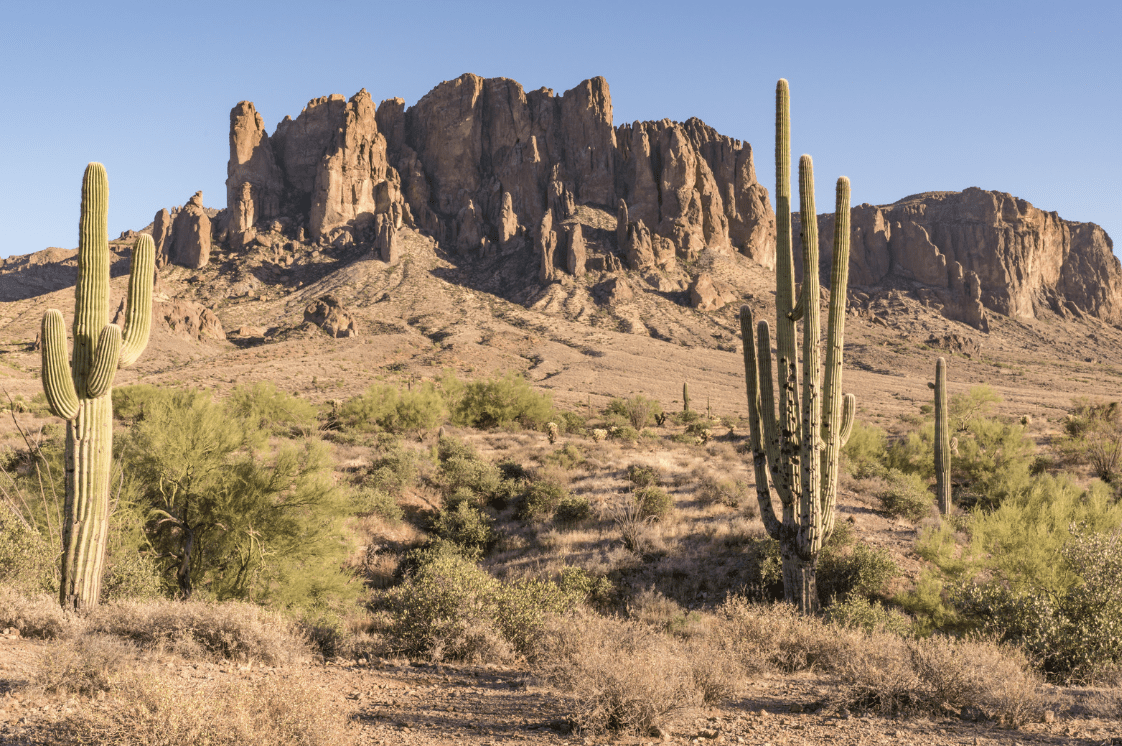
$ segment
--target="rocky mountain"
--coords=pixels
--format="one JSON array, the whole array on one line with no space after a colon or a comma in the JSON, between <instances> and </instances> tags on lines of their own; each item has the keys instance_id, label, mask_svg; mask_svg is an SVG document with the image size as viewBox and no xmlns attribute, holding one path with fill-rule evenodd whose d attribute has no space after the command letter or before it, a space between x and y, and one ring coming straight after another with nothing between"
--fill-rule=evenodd
<instances>
[{"instance_id":1,"label":"rocky mountain","mask_svg":"<svg viewBox=\"0 0 1122 746\"><path fill-rule=\"evenodd\" d=\"M926 304L943 308L944 315L987 331L989 311L1016 319L1032 319L1047 315L1089 315L1115 325L1122 323L1122 264L1114 254L1112 240L1098 225L1063 220L1054 212L1045 212L1007 193L970 188L960 192L931 192L913 195L886 206L861 205L851 211L850 287L878 288L903 286ZM832 259L834 214L818 215L819 248L825 267Z\"/></svg>"},{"instance_id":2,"label":"rocky mountain","mask_svg":"<svg viewBox=\"0 0 1122 746\"><path fill-rule=\"evenodd\" d=\"M657 275L692 288L683 301L706 311L736 300L736 287L710 292L711 278L684 271L704 250L713 255L742 255L765 269L775 266L775 217L765 188L757 181L750 144L721 135L698 119L614 125L609 87L603 78L593 78L558 96L546 88L527 92L514 80L466 75L441 83L411 107L394 97L376 106L365 88L348 100L339 94L313 99L295 119L286 116L270 135L252 102L241 102L231 110L226 208L215 215L202 207L200 194L174 215L162 210L151 227L165 261L196 268L206 265L212 244L237 252L265 249L281 257L299 246L366 247L386 262L396 262L401 252L403 226L435 238L439 247L462 262L501 259L518 267L524 281L544 286L597 271L599 284L626 270L637 270L655 290L662 291ZM991 312L1023 320L1043 313L1089 315L1114 324L1122 322L1122 271L1109 238L1097 225L1069 222L1007 194L971 188L961 193L935 192L916 195L886 206L860 205L853 208L850 286L860 290L902 289L951 318L985 331ZM832 254L833 215L819 215L820 254L827 264ZM583 205L615 219L614 226L582 224L575 213Z\"/></svg>"}]
</instances>

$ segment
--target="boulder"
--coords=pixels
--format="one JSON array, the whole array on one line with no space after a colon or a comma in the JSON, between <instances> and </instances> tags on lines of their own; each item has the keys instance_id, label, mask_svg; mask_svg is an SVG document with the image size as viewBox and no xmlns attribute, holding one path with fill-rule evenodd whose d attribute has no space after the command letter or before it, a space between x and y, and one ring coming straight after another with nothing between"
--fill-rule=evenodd
<instances>
[{"instance_id":1,"label":"boulder","mask_svg":"<svg viewBox=\"0 0 1122 746\"><path fill-rule=\"evenodd\" d=\"M725 284L715 280L707 273L701 272L689 288L690 305L701 311L709 311L718 309L737 299L735 291Z\"/></svg>"},{"instance_id":2,"label":"boulder","mask_svg":"<svg viewBox=\"0 0 1122 746\"><path fill-rule=\"evenodd\" d=\"M603 298L603 302L610 305L630 300L634 297L634 293L628 282L623 277L613 277L601 283L596 288L596 292Z\"/></svg>"},{"instance_id":3,"label":"boulder","mask_svg":"<svg viewBox=\"0 0 1122 746\"><path fill-rule=\"evenodd\" d=\"M153 220L152 235L155 246L157 267L165 266L168 262L171 247L170 241L173 223L172 217L168 210L164 208L157 212Z\"/></svg>"},{"instance_id":4,"label":"boulder","mask_svg":"<svg viewBox=\"0 0 1122 746\"><path fill-rule=\"evenodd\" d=\"M358 336L355 321L335 296L328 294L311 303L305 308L304 315L305 321L314 324L333 337L338 338Z\"/></svg>"},{"instance_id":5,"label":"boulder","mask_svg":"<svg viewBox=\"0 0 1122 746\"><path fill-rule=\"evenodd\" d=\"M585 274L587 257L587 250L583 236L582 228L579 223L574 223L569 227L566 245L566 269L575 277L580 277Z\"/></svg>"}]
</instances>

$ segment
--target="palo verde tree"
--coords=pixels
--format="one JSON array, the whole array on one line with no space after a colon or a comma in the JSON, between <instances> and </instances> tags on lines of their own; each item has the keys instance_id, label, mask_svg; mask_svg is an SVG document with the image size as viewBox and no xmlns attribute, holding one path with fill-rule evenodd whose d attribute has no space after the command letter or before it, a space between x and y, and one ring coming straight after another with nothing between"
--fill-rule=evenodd
<instances>
[{"instance_id":1,"label":"palo verde tree","mask_svg":"<svg viewBox=\"0 0 1122 746\"><path fill-rule=\"evenodd\" d=\"M141 235L134 244L124 329L109 323L110 254L107 234L108 182L104 165L90 162L83 178L72 358L68 364L66 333L62 313L52 308L45 313L41 328L42 382L51 412L67 421L66 458L66 493L62 534L60 601L63 607L82 610L98 604L109 525L112 448L112 385L117 368L134 364L147 345L151 322L151 300L154 277L155 248L151 236Z\"/></svg>"},{"instance_id":2,"label":"palo verde tree","mask_svg":"<svg viewBox=\"0 0 1122 746\"><path fill-rule=\"evenodd\" d=\"M760 514L770 536L779 542L785 598L809 614L819 608L816 578L818 554L834 527L839 454L852 429L856 398L841 393L842 356L849 253L850 183L845 176L837 181L834 245L828 317L824 385L821 371L819 304L820 293L818 243L811 156L803 155L800 161L800 188L803 256L803 284L796 304L790 211L789 93L787 80L779 80L776 95L776 156L778 401L772 375L770 330L767 321L758 322L758 356L751 309L746 305L740 309L749 410L750 434ZM799 388L800 361L796 353L796 325L803 319L801 402ZM782 508L781 518L774 511L769 482L778 494Z\"/></svg>"}]
</instances>

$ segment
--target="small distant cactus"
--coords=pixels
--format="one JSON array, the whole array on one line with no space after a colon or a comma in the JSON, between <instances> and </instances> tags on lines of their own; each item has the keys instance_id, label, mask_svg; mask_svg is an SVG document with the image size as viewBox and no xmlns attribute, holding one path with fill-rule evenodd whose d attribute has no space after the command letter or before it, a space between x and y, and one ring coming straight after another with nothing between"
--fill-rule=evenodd
<instances>
[{"instance_id":1,"label":"small distant cactus","mask_svg":"<svg viewBox=\"0 0 1122 746\"><path fill-rule=\"evenodd\" d=\"M555 444L559 436L559 430L558 425L554 422L549 422L546 424L547 432L547 437L550 444Z\"/></svg>"},{"instance_id":2,"label":"small distant cactus","mask_svg":"<svg viewBox=\"0 0 1122 746\"><path fill-rule=\"evenodd\" d=\"M42 321L42 384L51 412L67 421L66 462L66 491L62 539L60 602L65 609L86 610L98 604L106 550L110 504L110 475L112 451L112 385L117 368L134 364L147 345L151 323L151 304L156 250L151 235L141 234L134 245L124 328L109 323L110 256L107 227L108 183L104 165L90 162L83 178L72 360L68 361L66 333L61 311L48 309Z\"/></svg>"},{"instance_id":3,"label":"small distant cactus","mask_svg":"<svg viewBox=\"0 0 1122 746\"><path fill-rule=\"evenodd\" d=\"M690 402L689 393L688 382L684 382L683 385L682 399L683 401L683 411L688 413L690 410Z\"/></svg>"},{"instance_id":4,"label":"small distant cactus","mask_svg":"<svg viewBox=\"0 0 1122 746\"><path fill-rule=\"evenodd\" d=\"M596 428L591 431L592 438L596 442L601 442L606 439L608 435L608 431L604 429Z\"/></svg>"}]
</instances>

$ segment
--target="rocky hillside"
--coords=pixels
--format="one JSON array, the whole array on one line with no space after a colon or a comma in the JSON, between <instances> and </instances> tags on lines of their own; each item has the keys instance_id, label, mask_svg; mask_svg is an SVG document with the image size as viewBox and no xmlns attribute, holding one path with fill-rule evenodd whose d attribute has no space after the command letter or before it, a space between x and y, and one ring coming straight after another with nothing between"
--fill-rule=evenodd
<instances>
[{"instance_id":1,"label":"rocky hillside","mask_svg":"<svg viewBox=\"0 0 1122 746\"><path fill-rule=\"evenodd\" d=\"M178 212L159 211L151 228L164 261L194 268L206 266L215 243L236 254L267 250L282 264L303 249L366 249L390 264L400 260L404 226L427 235L458 267L493 268L497 259L506 268L503 295L528 304L565 277L580 278L589 272L604 296L615 298L639 285L707 311L744 297L751 288L722 285L700 271L699 256L742 256L766 270L774 266L775 217L766 190L755 178L751 145L721 135L698 119L614 125L609 88L603 77L588 80L559 96L548 89L527 92L514 80L466 75L441 83L410 108L396 97L376 105L365 88L347 101L341 94L313 99L295 119L286 116L270 135L251 101L232 108L226 208L216 213L203 207L200 193ZM961 192L925 192L886 206L860 205L853 209L850 286L861 292L901 289L920 302L981 331L989 330L991 313L1018 319L1085 314L1115 325L1122 322L1122 270L1108 235L1094 224L1069 222L1007 194L971 188ZM822 258L831 261L833 216L818 216ZM590 222L577 215L580 207L600 217Z\"/></svg>"}]
</instances>

